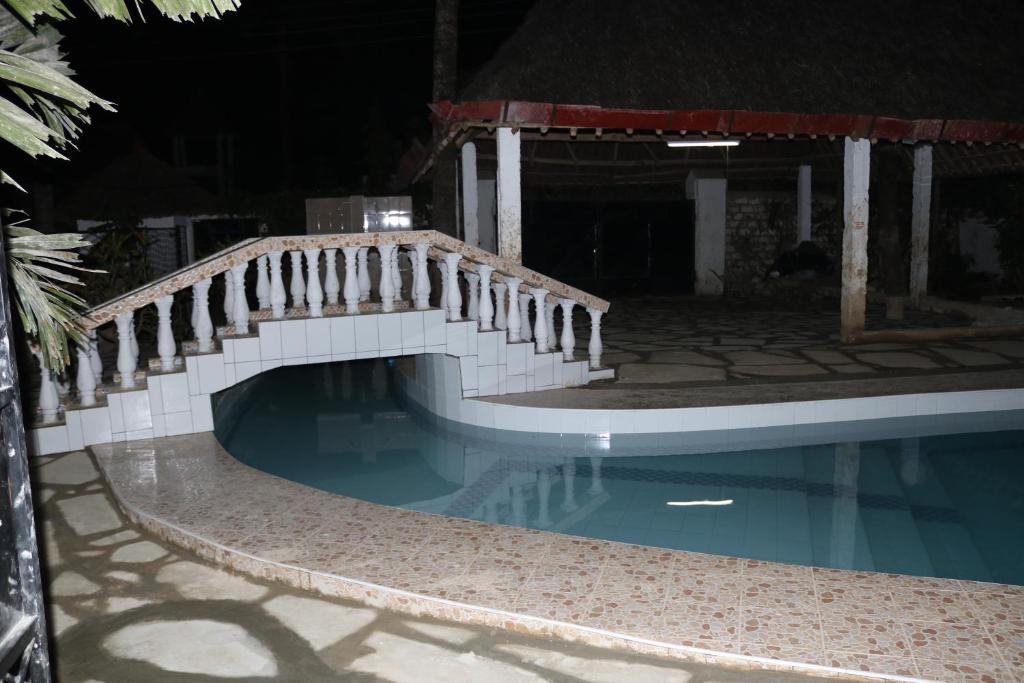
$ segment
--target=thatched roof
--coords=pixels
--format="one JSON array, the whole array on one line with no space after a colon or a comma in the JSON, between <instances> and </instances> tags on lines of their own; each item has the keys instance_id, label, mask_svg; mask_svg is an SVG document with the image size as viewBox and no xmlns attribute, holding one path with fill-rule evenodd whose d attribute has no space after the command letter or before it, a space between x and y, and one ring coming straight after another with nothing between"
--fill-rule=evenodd
<instances>
[{"instance_id":1,"label":"thatched roof","mask_svg":"<svg viewBox=\"0 0 1024 683\"><path fill-rule=\"evenodd\" d=\"M1013 0L866 0L846 3L799 0L643 0L538 0L520 28L469 81L458 97L462 101L509 100L641 109L712 109L813 114L859 114L914 119L967 119L979 121L1024 122L1024 2Z\"/></svg>"},{"instance_id":2,"label":"thatched roof","mask_svg":"<svg viewBox=\"0 0 1024 683\"><path fill-rule=\"evenodd\" d=\"M56 212L60 220L88 219L101 220L134 219L175 215L216 214L219 210L218 198L197 184L182 171L167 164L145 150L137 149L131 153L112 162L89 177L58 205Z\"/></svg>"}]
</instances>

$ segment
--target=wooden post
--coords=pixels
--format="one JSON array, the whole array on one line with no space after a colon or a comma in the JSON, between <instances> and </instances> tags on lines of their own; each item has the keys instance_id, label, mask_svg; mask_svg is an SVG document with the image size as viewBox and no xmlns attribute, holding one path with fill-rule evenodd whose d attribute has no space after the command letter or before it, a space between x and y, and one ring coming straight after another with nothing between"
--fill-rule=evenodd
<instances>
[{"instance_id":1,"label":"wooden post","mask_svg":"<svg viewBox=\"0 0 1024 683\"><path fill-rule=\"evenodd\" d=\"M521 139L518 131L514 132L509 128L497 128L497 154L498 158L497 179L498 221L498 255L518 263L522 263L522 217L521 194Z\"/></svg>"},{"instance_id":2,"label":"wooden post","mask_svg":"<svg viewBox=\"0 0 1024 683\"><path fill-rule=\"evenodd\" d=\"M912 193L911 255L909 288L911 303L915 306L920 306L921 300L927 293L929 257L930 227L930 213L932 197L932 164L933 152L931 144L922 144L915 147Z\"/></svg>"},{"instance_id":3,"label":"wooden post","mask_svg":"<svg viewBox=\"0 0 1024 683\"><path fill-rule=\"evenodd\" d=\"M844 176L843 197L844 221L841 300L841 322L840 337L845 344L859 341L864 331L866 299L868 224L870 166L870 142L866 139L855 140L846 137L844 151Z\"/></svg>"}]
</instances>

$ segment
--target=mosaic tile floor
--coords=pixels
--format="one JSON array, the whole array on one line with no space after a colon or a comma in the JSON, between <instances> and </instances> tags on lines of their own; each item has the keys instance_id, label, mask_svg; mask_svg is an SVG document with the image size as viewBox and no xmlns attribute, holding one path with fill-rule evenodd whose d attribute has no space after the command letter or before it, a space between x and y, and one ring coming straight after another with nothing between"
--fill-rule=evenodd
<instances>
[{"instance_id":1,"label":"mosaic tile floor","mask_svg":"<svg viewBox=\"0 0 1024 683\"><path fill-rule=\"evenodd\" d=\"M631 649L637 652L754 668L793 668L791 663L944 681L1024 681L1024 587L820 569L584 539L391 508L324 493L250 469L228 456L210 434L93 447L115 496L134 520L164 539L250 575L405 612Z\"/></svg>"}]
</instances>

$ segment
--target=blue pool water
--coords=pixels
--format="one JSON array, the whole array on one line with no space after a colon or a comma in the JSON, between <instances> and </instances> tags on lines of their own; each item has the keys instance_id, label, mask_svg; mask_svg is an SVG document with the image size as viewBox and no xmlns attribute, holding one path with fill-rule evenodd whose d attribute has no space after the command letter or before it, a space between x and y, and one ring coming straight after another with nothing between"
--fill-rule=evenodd
<instances>
[{"instance_id":1,"label":"blue pool water","mask_svg":"<svg viewBox=\"0 0 1024 683\"><path fill-rule=\"evenodd\" d=\"M996 413L935 420L918 419L711 434L620 437L546 436L454 427L402 406L391 369L383 360L285 368L261 375L220 395L215 408L216 436L232 455L255 468L323 490L388 505L492 522L655 546L801 564L1024 584L1024 418L1018 413Z\"/></svg>"}]
</instances>

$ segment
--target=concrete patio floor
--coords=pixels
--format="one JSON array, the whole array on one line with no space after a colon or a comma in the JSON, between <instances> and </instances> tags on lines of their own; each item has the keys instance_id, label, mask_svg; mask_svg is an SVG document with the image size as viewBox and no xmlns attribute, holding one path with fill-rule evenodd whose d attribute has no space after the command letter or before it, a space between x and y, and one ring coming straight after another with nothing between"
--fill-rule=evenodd
<instances>
[{"instance_id":1,"label":"concrete patio floor","mask_svg":"<svg viewBox=\"0 0 1024 683\"><path fill-rule=\"evenodd\" d=\"M404 616L342 600L328 599L229 572L166 544L129 523L116 508L89 455L79 452L33 460L33 478L43 554L56 680L65 683L214 681L221 680L406 682L517 681L684 683L744 681L777 682L824 679L766 671L740 671L625 654L472 626Z\"/></svg>"}]
</instances>

